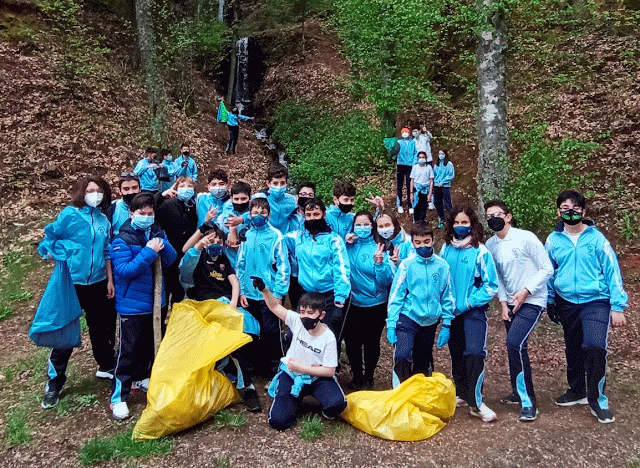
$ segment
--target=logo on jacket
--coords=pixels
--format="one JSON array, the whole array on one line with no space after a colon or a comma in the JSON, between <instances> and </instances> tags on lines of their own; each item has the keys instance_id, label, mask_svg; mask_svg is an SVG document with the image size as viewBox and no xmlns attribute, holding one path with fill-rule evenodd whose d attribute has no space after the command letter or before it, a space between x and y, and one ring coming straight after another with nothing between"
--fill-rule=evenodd
<instances>
[{"instance_id":1,"label":"logo on jacket","mask_svg":"<svg viewBox=\"0 0 640 468\"><path fill-rule=\"evenodd\" d=\"M439 281L439 275L438 273L434 273L432 276L432 280L434 283L438 283Z\"/></svg>"}]
</instances>

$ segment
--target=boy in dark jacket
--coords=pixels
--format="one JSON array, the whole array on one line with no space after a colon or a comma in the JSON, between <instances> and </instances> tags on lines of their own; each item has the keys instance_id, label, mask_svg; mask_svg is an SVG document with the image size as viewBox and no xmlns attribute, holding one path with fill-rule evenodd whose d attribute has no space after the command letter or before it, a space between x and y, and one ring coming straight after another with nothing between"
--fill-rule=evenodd
<instances>
[{"instance_id":1,"label":"boy in dark jacket","mask_svg":"<svg viewBox=\"0 0 640 468\"><path fill-rule=\"evenodd\" d=\"M134 378L145 378L149 368L149 364L153 359L153 318L154 294L154 261L159 255L163 268L175 262L177 255L164 233L154 221L154 196L147 193L141 193L134 197L130 205L130 220L125 221L110 247L114 276L116 311L119 316L120 331L111 399L111 408L114 419L125 419L129 417L129 411L126 403ZM167 307L163 283L162 308ZM146 383L141 388L148 386L148 378Z\"/></svg>"}]
</instances>

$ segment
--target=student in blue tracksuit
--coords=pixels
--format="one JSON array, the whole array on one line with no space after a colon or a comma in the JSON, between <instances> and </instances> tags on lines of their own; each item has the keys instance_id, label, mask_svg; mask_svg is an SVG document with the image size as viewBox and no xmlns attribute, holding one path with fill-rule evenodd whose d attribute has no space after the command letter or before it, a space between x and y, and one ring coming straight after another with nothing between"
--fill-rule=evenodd
<instances>
[{"instance_id":1,"label":"student in blue tracksuit","mask_svg":"<svg viewBox=\"0 0 640 468\"><path fill-rule=\"evenodd\" d=\"M398 219L392 212L383 211L376 219L377 232L380 237L380 242L384 244L384 250L389 253L389 257L394 273L396 268L400 262L408 257L414 251L410 236L402 228Z\"/></svg>"},{"instance_id":2,"label":"student in blue tracksuit","mask_svg":"<svg viewBox=\"0 0 640 468\"><path fill-rule=\"evenodd\" d=\"M137 387L146 390L148 386L148 374L153 358L154 261L159 257L164 268L176 262L177 254L165 234L155 222L154 206L156 201L151 194L143 193L135 196L130 205L131 219L123 224L118 235L111 244L110 250L113 266L115 288L116 310L119 316L119 335L111 401L112 416L118 420L129 418L130 413L126 402L133 383L137 381ZM163 280L162 302L163 318L166 316L167 306Z\"/></svg>"},{"instance_id":3,"label":"student in blue tracksuit","mask_svg":"<svg viewBox=\"0 0 640 468\"><path fill-rule=\"evenodd\" d=\"M245 239L240 245L236 269L240 286L240 296L239 303L260 323L260 337L255 348L253 360L262 375L271 378L277 373L280 359L283 355L280 337L281 333L279 320L268 308L259 291L254 288L251 277L257 276L263 279L273 293L275 298L281 301L288 291L290 270L287 247L281 232L269 224L270 204L265 198L255 198L250 204L249 228L244 235Z\"/></svg>"},{"instance_id":4,"label":"student in blue tracksuit","mask_svg":"<svg viewBox=\"0 0 640 468\"><path fill-rule=\"evenodd\" d=\"M286 167L281 164L275 164L269 167L267 175L267 189L263 192L256 194L255 197L265 197L269 202L271 213L269 223L284 235L288 232L290 220L293 215L296 211L298 206L296 198L292 195L286 193L288 181L288 171Z\"/></svg>"},{"instance_id":5,"label":"student in blue tracksuit","mask_svg":"<svg viewBox=\"0 0 640 468\"><path fill-rule=\"evenodd\" d=\"M392 382L394 388L414 374L421 373L431 375L433 364L433 346L438 324L442 319L442 325L437 344L440 348L449 340L449 332L454 315L454 301L448 263L434 253L433 244L433 232L426 222L412 225L411 236L416 253L400 263L392 283L388 305L387 330L387 339L394 347L394 357Z\"/></svg>"},{"instance_id":6,"label":"student in blue tracksuit","mask_svg":"<svg viewBox=\"0 0 640 468\"><path fill-rule=\"evenodd\" d=\"M450 191L451 187L451 183L455 176L455 170L453 164L449 159L447 150L440 150L438 156L438 162L434 169L434 203L438 214L439 222L438 228L442 228L447 213L451 211L452 207L451 195Z\"/></svg>"},{"instance_id":7,"label":"student in blue tracksuit","mask_svg":"<svg viewBox=\"0 0 640 468\"><path fill-rule=\"evenodd\" d=\"M39 253L46 258L51 258L51 254L66 250L70 255L67 262L79 301L85 315L92 347L93 355L99 366L95 377L102 378L113 378L116 317L114 306L114 287L109 249L110 225L108 220L101 210L106 210L111 204L111 193L109 185L103 178L89 177L78 180L70 205L63 209L55 221L45 227L45 236L38 249ZM49 408L57 404L60 392L66 380L66 368L72 353L71 349L52 349L48 362L47 382L42 407Z\"/></svg>"},{"instance_id":8,"label":"student in blue tracksuit","mask_svg":"<svg viewBox=\"0 0 640 468\"><path fill-rule=\"evenodd\" d=\"M240 233L249 227L248 221L249 217L249 205L251 197L251 189L250 185L244 182L238 182L232 185L230 192L230 199L223 204L222 211L216 221L216 225L221 228L227 236L224 249L225 254L229 259L232 266L236 269L238 250L240 243Z\"/></svg>"},{"instance_id":9,"label":"student in blue tracksuit","mask_svg":"<svg viewBox=\"0 0 640 468\"><path fill-rule=\"evenodd\" d=\"M197 183L198 173L198 169L197 164L194 159L190 155L190 146L186 143L181 144L181 154L174 161L170 163L169 173L172 179L176 179L180 177L189 177Z\"/></svg>"},{"instance_id":10,"label":"student in blue tracksuit","mask_svg":"<svg viewBox=\"0 0 640 468\"><path fill-rule=\"evenodd\" d=\"M173 157L170 149L160 149L160 158L161 158L163 167L161 171L157 171L156 173L159 177L158 176L159 181L160 191L164 192L167 190L171 189L177 177L171 176L172 169Z\"/></svg>"},{"instance_id":11,"label":"student in blue tracksuit","mask_svg":"<svg viewBox=\"0 0 640 468\"><path fill-rule=\"evenodd\" d=\"M122 198L113 202L108 209L106 214L111 223L112 231L112 237L118 234L120 226L130 217L129 210L129 206L131 201L136 194L140 192L140 185L138 176L132 173L124 173L120 175L119 186L119 193L121 194Z\"/></svg>"},{"instance_id":12,"label":"student in blue tracksuit","mask_svg":"<svg viewBox=\"0 0 640 468\"><path fill-rule=\"evenodd\" d=\"M242 120L243 121L254 120L254 117L250 117L240 114L237 106L234 106L228 114L227 117L227 125L229 133L229 140L226 149L226 153L236 154L236 149L238 140L239 130L239 121Z\"/></svg>"},{"instance_id":13,"label":"student in blue tracksuit","mask_svg":"<svg viewBox=\"0 0 640 468\"><path fill-rule=\"evenodd\" d=\"M222 213L224 203L229 200L228 185L228 174L222 169L214 169L209 173L207 183L207 192L197 194L197 200L196 198L198 226L200 226L205 222L212 221L214 224Z\"/></svg>"},{"instance_id":14,"label":"student in blue tracksuit","mask_svg":"<svg viewBox=\"0 0 640 468\"><path fill-rule=\"evenodd\" d=\"M484 380L484 361L486 356L487 318L488 304L498 291L498 281L495 265L490 252L482 243L483 235L483 228L474 211L468 207L455 207L448 219L444 236L445 242L440 253L441 257L446 260L450 268L455 301L455 317L451 325L449 348L452 364L452 375L456 386L457 402L458 406L469 405L471 415L481 418L485 422L495 422L498 416L482 401L482 388Z\"/></svg>"},{"instance_id":15,"label":"student in blue tracksuit","mask_svg":"<svg viewBox=\"0 0 640 468\"><path fill-rule=\"evenodd\" d=\"M397 198L396 202L398 213L404 213L402 195L403 185L406 185L407 195L407 202L410 209L410 213L414 213L410 203L411 194L410 189L410 175L412 167L417 163L417 153L415 140L411 135L411 131L408 127L401 128L401 139L398 139L400 149L397 155Z\"/></svg>"},{"instance_id":16,"label":"student in blue tracksuit","mask_svg":"<svg viewBox=\"0 0 640 468\"><path fill-rule=\"evenodd\" d=\"M512 227L513 217L511 210L503 201L498 199L486 202L484 206L489 228L496 233L487 241L486 246L491 253L495 263L498 275L498 297L501 304L502 316L507 333L506 340L512 389L511 394L501 399L504 404L521 404L520 421L535 421L537 414L537 407L528 352L528 339L539 320L547 303L547 282L553 273L553 267L543 246L534 233Z\"/></svg>"},{"instance_id":17,"label":"student in blue tracksuit","mask_svg":"<svg viewBox=\"0 0 640 468\"><path fill-rule=\"evenodd\" d=\"M548 314L551 319L562 324L564 335L569 389L554 401L557 405L566 406L588 403L592 413L602 423L611 423L615 420L604 391L606 380L607 348L609 325L622 326L626 323L624 310L627 306L627 295L623 288L622 279L616 255L607 239L598 231L593 222L585 219L586 199L576 191L565 191L560 193L557 199L558 214L561 220L555 230L547 237L545 247L554 268L554 272L548 283Z\"/></svg>"},{"instance_id":18,"label":"student in blue tracksuit","mask_svg":"<svg viewBox=\"0 0 640 468\"><path fill-rule=\"evenodd\" d=\"M346 351L353 376L350 386L355 389L373 388L373 377L380 355L380 340L385 323L389 291L393 277L392 269L383 243L378 243L379 238L374 229L373 215L367 211L356 212L352 233L348 234L346 247L351 267L351 277L352 295L348 314L345 320L344 335ZM364 374L363 371L363 351L364 353Z\"/></svg>"},{"instance_id":19,"label":"student in blue tracksuit","mask_svg":"<svg viewBox=\"0 0 640 468\"><path fill-rule=\"evenodd\" d=\"M353 225L354 215L352 211L356 194L356 189L351 183L343 181L336 181L333 190L333 205L327 209L326 218L327 223L334 232L344 239L351 230Z\"/></svg>"},{"instance_id":20,"label":"student in blue tracksuit","mask_svg":"<svg viewBox=\"0 0 640 468\"><path fill-rule=\"evenodd\" d=\"M150 147L146 149L145 157L138 162L135 167L133 173L139 177L140 187L141 191L146 192L157 192L160 188L157 172L159 170L164 166L164 163L158 164L156 161L158 150Z\"/></svg>"},{"instance_id":21,"label":"student in blue tracksuit","mask_svg":"<svg viewBox=\"0 0 640 468\"><path fill-rule=\"evenodd\" d=\"M300 284L305 292L317 292L322 293L326 301L325 309L326 315L324 320L336 337L337 343L340 343L342 330L345 314L345 304L351 292L350 273L350 265L344 242L340 236L332 232L325 219L325 204L320 200L314 197L305 205L305 226L303 230L287 234L287 242L298 265Z\"/></svg>"}]
</instances>

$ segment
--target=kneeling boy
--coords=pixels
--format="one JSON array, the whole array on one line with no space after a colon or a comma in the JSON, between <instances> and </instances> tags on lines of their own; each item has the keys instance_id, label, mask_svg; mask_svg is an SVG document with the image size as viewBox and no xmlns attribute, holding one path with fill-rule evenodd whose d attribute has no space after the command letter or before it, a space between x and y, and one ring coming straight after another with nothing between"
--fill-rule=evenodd
<instances>
[{"instance_id":1,"label":"kneeling boy","mask_svg":"<svg viewBox=\"0 0 640 468\"><path fill-rule=\"evenodd\" d=\"M312 395L321 403L323 416L333 418L339 415L347 407L347 401L335 377L335 370L338 364L338 360L335 336L327 326L321 321L325 314L324 308L325 302L324 295L317 293L304 293L299 302L299 313L285 309L265 286L263 279L253 277L254 286L262 292L265 301L270 310L287 324L293 335L292 343L284 359L286 363L281 366L281 371L275 377L270 390L274 399L269 415L269 423L275 430L286 430L296 423L296 410L299 403L305 395Z\"/></svg>"}]
</instances>

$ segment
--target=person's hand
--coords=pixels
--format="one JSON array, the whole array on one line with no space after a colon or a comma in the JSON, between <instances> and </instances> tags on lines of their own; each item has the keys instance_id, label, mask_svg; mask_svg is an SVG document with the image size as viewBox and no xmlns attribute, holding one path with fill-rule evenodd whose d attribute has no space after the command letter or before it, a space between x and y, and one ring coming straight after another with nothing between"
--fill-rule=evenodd
<instances>
[{"instance_id":1,"label":"person's hand","mask_svg":"<svg viewBox=\"0 0 640 468\"><path fill-rule=\"evenodd\" d=\"M205 249L212 244L212 239L215 235L215 233L210 233L205 236L201 239L195 244L195 248L200 251L204 249Z\"/></svg>"},{"instance_id":2,"label":"person's hand","mask_svg":"<svg viewBox=\"0 0 640 468\"><path fill-rule=\"evenodd\" d=\"M612 326L617 327L623 326L626 325L626 321L625 314L621 312L616 312L612 311L611 314L611 322Z\"/></svg>"},{"instance_id":3,"label":"person's hand","mask_svg":"<svg viewBox=\"0 0 640 468\"><path fill-rule=\"evenodd\" d=\"M430 203L432 200L432 195L430 191L429 194L427 196L427 201Z\"/></svg>"},{"instance_id":4,"label":"person's hand","mask_svg":"<svg viewBox=\"0 0 640 468\"><path fill-rule=\"evenodd\" d=\"M390 258L396 265L400 263L399 248L394 246L393 253L390 257Z\"/></svg>"},{"instance_id":5,"label":"person's hand","mask_svg":"<svg viewBox=\"0 0 640 468\"><path fill-rule=\"evenodd\" d=\"M547 303L547 314L549 318L553 323L558 324L560 323L560 314L557 307L555 303Z\"/></svg>"},{"instance_id":6,"label":"person's hand","mask_svg":"<svg viewBox=\"0 0 640 468\"><path fill-rule=\"evenodd\" d=\"M162 196L165 198L176 198L177 196L177 191L172 187L162 192Z\"/></svg>"},{"instance_id":7,"label":"person's hand","mask_svg":"<svg viewBox=\"0 0 640 468\"><path fill-rule=\"evenodd\" d=\"M161 251L164 247L164 243L162 239L158 238L152 238L147 242L146 247L148 247L155 251L157 253Z\"/></svg>"},{"instance_id":8,"label":"person's hand","mask_svg":"<svg viewBox=\"0 0 640 468\"><path fill-rule=\"evenodd\" d=\"M345 236L345 241L350 244L354 243L358 237L353 233L350 233Z\"/></svg>"},{"instance_id":9,"label":"person's hand","mask_svg":"<svg viewBox=\"0 0 640 468\"><path fill-rule=\"evenodd\" d=\"M249 304L246 296L245 295L241 295L239 298L239 302L241 307L245 308L245 309L249 307Z\"/></svg>"},{"instance_id":10,"label":"person's hand","mask_svg":"<svg viewBox=\"0 0 640 468\"><path fill-rule=\"evenodd\" d=\"M376 206L376 210L379 211L383 211L384 209L384 200L379 196L374 196L376 197L371 197L365 198L366 201Z\"/></svg>"},{"instance_id":11,"label":"person's hand","mask_svg":"<svg viewBox=\"0 0 640 468\"><path fill-rule=\"evenodd\" d=\"M158 164L154 163L152 163L148 165L149 170L150 169L154 169L158 167Z\"/></svg>"},{"instance_id":12,"label":"person's hand","mask_svg":"<svg viewBox=\"0 0 640 468\"><path fill-rule=\"evenodd\" d=\"M397 342L397 337L395 328L389 328L388 326L387 331L387 339L391 345L395 345Z\"/></svg>"},{"instance_id":13,"label":"person's hand","mask_svg":"<svg viewBox=\"0 0 640 468\"><path fill-rule=\"evenodd\" d=\"M437 343L437 347L440 348L444 346L449 341L450 333L450 325L445 327L444 323L441 328L440 332L438 335Z\"/></svg>"},{"instance_id":14,"label":"person's hand","mask_svg":"<svg viewBox=\"0 0 640 468\"><path fill-rule=\"evenodd\" d=\"M409 198L411 204L415 203L414 202L414 196L412 193Z\"/></svg>"},{"instance_id":15,"label":"person's hand","mask_svg":"<svg viewBox=\"0 0 640 468\"><path fill-rule=\"evenodd\" d=\"M230 300L229 305L234 308L237 308L238 306L238 302L237 298L236 300L231 299L233 300Z\"/></svg>"},{"instance_id":16,"label":"person's hand","mask_svg":"<svg viewBox=\"0 0 640 468\"><path fill-rule=\"evenodd\" d=\"M188 161L183 161L181 165L182 168L186 168L188 165Z\"/></svg>"},{"instance_id":17,"label":"person's hand","mask_svg":"<svg viewBox=\"0 0 640 468\"><path fill-rule=\"evenodd\" d=\"M234 249L239 248L240 244L241 243L237 240L233 240L235 239L228 238L225 243L230 248Z\"/></svg>"},{"instance_id":18,"label":"person's hand","mask_svg":"<svg viewBox=\"0 0 640 468\"><path fill-rule=\"evenodd\" d=\"M229 216L226 221L226 226L230 227L237 226L243 223L244 221L242 216Z\"/></svg>"},{"instance_id":19,"label":"person's hand","mask_svg":"<svg viewBox=\"0 0 640 468\"><path fill-rule=\"evenodd\" d=\"M381 264L383 260L384 256L384 244L380 243L378 246L374 255L374 262L377 264Z\"/></svg>"},{"instance_id":20,"label":"person's hand","mask_svg":"<svg viewBox=\"0 0 640 468\"><path fill-rule=\"evenodd\" d=\"M298 373L304 373L304 371L302 370L300 361L290 356L287 360L287 366L290 371Z\"/></svg>"},{"instance_id":21,"label":"person's hand","mask_svg":"<svg viewBox=\"0 0 640 468\"><path fill-rule=\"evenodd\" d=\"M501 303L501 317L503 321L511 321L510 310L507 304L505 303Z\"/></svg>"},{"instance_id":22,"label":"person's hand","mask_svg":"<svg viewBox=\"0 0 640 468\"><path fill-rule=\"evenodd\" d=\"M261 293L266 287L266 285L263 280L263 279L257 276L251 276L252 281L254 288L258 289Z\"/></svg>"},{"instance_id":23,"label":"person's hand","mask_svg":"<svg viewBox=\"0 0 640 468\"><path fill-rule=\"evenodd\" d=\"M250 120L255 120L255 117L250 117Z\"/></svg>"},{"instance_id":24,"label":"person's hand","mask_svg":"<svg viewBox=\"0 0 640 468\"><path fill-rule=\"evenodd\" d=\"M112 280L109 280L107 284L107 298L111 299L112 298L115 296L115 291L114 284Z\"/></svg>"},{"instance_id":25,"label":"person's hand","mask_svg":"<svg viewBox=\"0 0 640 468\"><path fill-rule=\"evenodd\" d=\"M205 217L205 222L209 222L210 221L216 217L218 212L217 208L214 208L213 205L211 205Z\"/></svg>"},{"instance_id":26,"label":"person's hand","mask_svg":"<svg viewBox=\"0 0 640 468\"><path fill-rule=\"evenodd\" d=\"M514 293L513 299L514 303L513 314L516 314L521 306L530 295L530 292L525 288L522 289L515 294Z\"/></svg>"}]
</instances>

